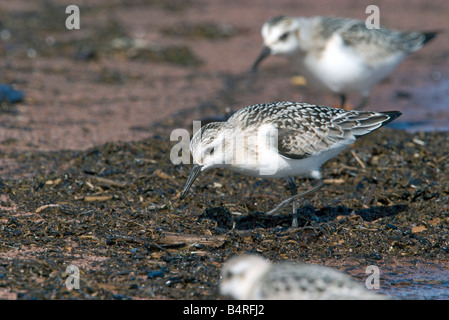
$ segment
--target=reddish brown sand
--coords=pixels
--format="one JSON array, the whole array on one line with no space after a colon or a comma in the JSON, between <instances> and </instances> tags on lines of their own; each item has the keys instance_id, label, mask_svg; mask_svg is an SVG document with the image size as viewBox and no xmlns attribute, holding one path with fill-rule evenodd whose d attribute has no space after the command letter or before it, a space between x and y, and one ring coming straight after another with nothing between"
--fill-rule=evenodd
<instances>
[{"instance_id":1,"label":"reddish brown sand","mask_svg":"<svg viewBox=\"0 0 449 320\"><path fill-rule=\"evenodd\" d=\"M124 5L119 1L90 1L81 7L81 30L69 30L65 29L65 5L60 1L45 5L45 1L18 1L2 3L0 7L1 30L10 30L10 37L0 41L1 65L0 83L12 83L26 94L26 100L7 112L0 112L0 150L81 150L110 141L125 141L138 140L158 133L168 139L171 130L160 131L159 122L174 120L180 110L190 110L181 116L185 126L190 126L193 119L221 115L228 106L234 110L251 104L279 100L302 101L332 106L339 101L335 96L292 85L289 79L296 74L281 57L271 57L264 62L251 87L247 87L247 71L259 53L262 43L260 28L265 20L279 14L302 15L331 15L366 19L365 8L370 4L378 4L380 8L380 23L386 26L403 30L446 30L449 3L443 0L421 1L298 1L294 0L270 1L185 1L172 0L166 1L131 1ZM416 129L447 129L449 116L448 97L448 58L447 33L442 33L427 46L411 56L398 67L387 81L374 88L368 110L401 110L404 114L395 125ZM126 50L109 50L120 39L140 39L150 46L186 45L203 64L197 66L184 66L145 59L129 59ZM162 31L168 28L179 30L210 23L229 35L211 39L200 34L182 35L168 35ZM71 40L85 40L97 55L97 59L75 59L77 42ZM118 28L122 34L114 34L111 25ZM31 58L26 55L31 48L36 55ZM349 102L357 102L359 98L355 97ZM199 110L204 105L213 107Z\"/></svg>"}]
</instances>

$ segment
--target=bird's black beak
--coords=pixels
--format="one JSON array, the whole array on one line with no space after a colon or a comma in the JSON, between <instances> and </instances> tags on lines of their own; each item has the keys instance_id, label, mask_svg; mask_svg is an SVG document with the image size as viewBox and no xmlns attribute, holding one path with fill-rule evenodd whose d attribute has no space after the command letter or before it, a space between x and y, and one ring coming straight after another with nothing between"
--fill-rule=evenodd
<instances>
[{"instance_id":1,"label":"bird's black beak","mask_svg":"<svg viewBox=\"0 0 449 320\"><path fill-rule=\"evenodd\" d=\"M269 56L271 52L271 50L269 47L265 46L263 46L262 50L259 56L254 63L250 70L252 72L258 71L257 70L258 65L262 62L260 61L264 60L267 56Z\"/></svg>"},{"instance_id":2,"label":"bird's black beak","mask_svg":"<svg viewBox=\"0 0 449 320\"><path fill-rule=\"evenodd\" d=\"M193 183L201 171L201 166L197 164L194 164L191 170L185 185L180 195L180 199L183 199Z\"/></svg>"}]
</instances>

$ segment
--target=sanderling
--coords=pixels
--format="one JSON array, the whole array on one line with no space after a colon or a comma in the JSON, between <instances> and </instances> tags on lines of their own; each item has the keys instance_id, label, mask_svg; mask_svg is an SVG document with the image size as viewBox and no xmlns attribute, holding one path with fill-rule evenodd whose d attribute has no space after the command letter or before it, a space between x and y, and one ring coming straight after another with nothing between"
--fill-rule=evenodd
<instances>
[{"instance_id":1,"label":"sanderling","mask_svg":"<svg viewBox=\"0 0 449 320\"><path fill-rule=\"evenodd\" d=\"M368 29L363 21L354 19L333 17L296 17L278 16L267 21L262 28L262 33L264 44L262 52L253 65L252 71L256 70L260 62L269 55L275 55L286 56L298 69L311 85L322 90L327 90L340 95L342 108L349 93L361 94L362 100L357 108L361 108L367 103L371 88L389 75L393 70L406 56L420 49L423 45L436 36L436 32L413 32L392 30L381 26L377 29Z\"/></svg>"},{"instance_id":2,"label":"sanderling","mask_svg":"<svg viewBox=\"0 0 449 320\"><path fill-rule=\"evenodd\" d=\"M303 103L287 102L278 102L252 105L244 108L235 113L225 122L216 122L208 123L195 133L190 143L190 148L193 158L194 164L179 198L183 198L200 172L213 168L223 167L246 175L267 178L286 178L293 196L266 214L278 214L282 208L299 198L308 194L311 190L298 195L294 180L294 176L309 177L320 180L313 191L322 185L320 169L321 165L338 154L360 137L367 134L396 119L401 113L396 111L386 112L377 112L346 110ZM297 226L296 207L294 202L293 209L293 226Z\"/></svg>"},{"instance_id":3,"label":"sanderling","mask_svg":"<svg viewBox=\"0 0 449 320\"><path fill-rule=\"evenodd\" d=\"M219 290L220 294L240 300L365 300L391 299L387 296L372 292L346 274L323 266L302 263L284 262L272 264L262 257L257 255L243 255L230 258L222 268Z\"/></svg>"}]
</instances>

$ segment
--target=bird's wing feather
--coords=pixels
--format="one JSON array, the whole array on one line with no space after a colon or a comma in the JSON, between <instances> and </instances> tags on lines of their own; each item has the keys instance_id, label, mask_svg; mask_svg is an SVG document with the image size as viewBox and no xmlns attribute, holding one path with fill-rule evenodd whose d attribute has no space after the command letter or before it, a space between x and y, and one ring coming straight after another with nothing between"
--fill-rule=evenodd
<instances>
[{"instance_id":1,"label":"bird's wing feather","mask_svg":"<svg viewBox=\"0 0 449 320\"><path fill-rule=\"evenodd\" d=\"M294 117L295 113L293 110L291 115L285 114L273 122L278 131L278 152L285 157L293 159L301 159L316 155L322 152L337 148L351 144L359 137L367 134L396 118L400 114L392 113L383 113L359 111L346 111L341 109L337 109L315 106L308 106L295 111L298 117L301 112L301 120L293 122L285 121L285 117Z\"/></svg>"},{"instance_id":2,"label":"bird's wing feather","mask_svg":"<svg viewBox=\"0 0 449 320\"><path fill-rule=\"evenodd\" d=\"M293 159L303 159L318 154L323 151L335 148L345 143L344 135L344 131L336 127L323 131L316 131L314 127L310 127L310 131L299 131L295 129L284 128L278 129L278 151L282 156ZM330 135L329 132L333 132Z\"/></svg>"},{"instance_id":3,"label":"bird's wing feather","mask_svg":"<svg viewBox=\"0 0 449 320\"><path fill-rule=\"evenodd\" d=\"M425 41L425 35L420 32L403 32L382 27L372 29L368 29L363 21L354 20L353 22L342 26L338 32L342 39L345 45L353 50L365 60L368 64L371 62L377 62L388 59L393 56L398 55L406 55L417 50L422 47Z\"/></svg>"},{"instance_id":4,"label":"bird's wing feather","mask_svg":"<svg viewBox=\"0 0 449 320\"><path fill-rule=\"evenodd\" d=\"M310 157L320 153L351 144L359 137L368 133L397 118L401 114L397 112L385 112L349 111L341 109L288 101L286 102L268 103L248 106L234 114L228 121L229 125L237 128L242 125L248 128L252 127L259 128L265 123L274 127L277 131L277 146L279 154L285 157L293 159L301 159Z\"/></svg>"},{"instance_id":5,"label":"bird's wing feather","mask_svg":"<svg viewBox=\"0 0 449 320\"><path fill-rule=\"evenodd\" d=\"M317 16L313 18L312 39L312 51L319 53L325 49L332 37L339 37L347 50L352 51L356 56L360 58L369 66L373 66L385 62L385 63L398 62L407 55L418 50L429 41L433 39L440 31L421 32L409 31L403 31L391 29L381 26L369 30L365 21L356 19L336 17Z\"/></svg>"}]
</instances>

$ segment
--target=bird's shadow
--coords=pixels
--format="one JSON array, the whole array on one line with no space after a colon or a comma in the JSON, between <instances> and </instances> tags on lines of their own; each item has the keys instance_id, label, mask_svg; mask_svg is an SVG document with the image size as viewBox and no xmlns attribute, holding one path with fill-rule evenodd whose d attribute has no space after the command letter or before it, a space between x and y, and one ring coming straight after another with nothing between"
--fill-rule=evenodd
<instances>
[{"instance_id":1,"label":"bird's shadow","mask_svg":"<svg viewBox=\"0 0 449 320\"><path fill-rule=\"evenodd\" d=\"M206 219L213 220L216 224L215 233L225 233L233 229L242 230L249 230L259 228L263 228L267 229L274 228L290 227L292 222L292 214L273 216L269 216L262 212L252 212L246 215L241 215L235 216L226 207L212 207L205 210L198 218L199 222ZM298 222L298 227L303 227L313 222L333 222L337 217L358 215L365 221L371 222L384 217L394 216L406 210L407 204L400 204L390 206L374 206L363 209L355 209L345 206L325 207L317 209L311 206L305 206L299 209Z\"/></svg>"}]
</instances>

